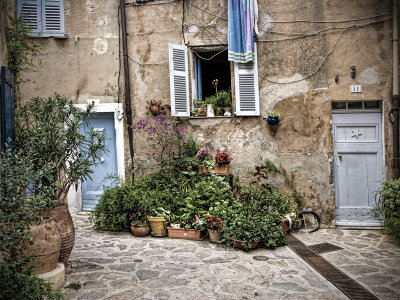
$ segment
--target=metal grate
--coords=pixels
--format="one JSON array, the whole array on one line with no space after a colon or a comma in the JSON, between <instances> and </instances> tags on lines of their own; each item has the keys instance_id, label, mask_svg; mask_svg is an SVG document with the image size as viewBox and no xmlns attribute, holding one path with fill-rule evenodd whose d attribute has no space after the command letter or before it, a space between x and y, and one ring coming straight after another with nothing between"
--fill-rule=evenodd
<instances>
[{"instance_id":1,"label":"metal grate","mask_svg":"<svg viewBox=\"0 0 400 300\"><path fill-rule=\"evenodd\" d=\"M378 298L371 293L358 283L352 279L344 273L328 262L322 257L313 249L307 246L302 242L298 239L292 235L286 236L287 245L298 255L309 264L324 277L331 282L349 298L355 300L377 300ZM328 243L322 243L325 244L330 244Z\"/></svg>"},{"instance_id":2,"label":"metal grate","mask_svg":"<svg viewBox=\"0 0 400 300\"><path fill-rule=\"evenodd\" d=\"M323 253L335 251L341 250L344 249L340 247L329 243L321 243L317 244L311 245L308 247L310 248L315 252L318 254Z\"/></svg>"}]
</instances>

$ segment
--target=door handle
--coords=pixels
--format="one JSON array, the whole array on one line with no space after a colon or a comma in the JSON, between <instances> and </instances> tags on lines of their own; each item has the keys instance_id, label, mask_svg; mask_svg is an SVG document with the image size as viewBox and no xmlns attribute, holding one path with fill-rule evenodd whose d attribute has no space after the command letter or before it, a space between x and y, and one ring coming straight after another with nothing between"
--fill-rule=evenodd
<instances>
[{"instance_id":1,"label":"door handle","mask_svg":"<svg viewBox=\"0 0 400 300\"><path fill-rule=\"evenodd\" d=\"M342 154L339 154L338 157L341 161L342 158Z\"/></svg>"}]
</instances>

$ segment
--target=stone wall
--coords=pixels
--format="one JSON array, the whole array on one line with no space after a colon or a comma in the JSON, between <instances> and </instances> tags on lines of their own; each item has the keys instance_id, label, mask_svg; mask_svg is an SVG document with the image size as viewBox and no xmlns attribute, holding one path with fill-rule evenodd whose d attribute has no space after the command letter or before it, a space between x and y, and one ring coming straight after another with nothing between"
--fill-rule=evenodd
<instances>
[{"instance_id":1,"label":"stone wall","mask_svg":"<svg viewBox=\"0 0 400 300\"><path fill-rule=\"evenodd\" d=\"M278 110L282 115L282 120L275 136L271 134L263 117L239 117L215 119L183 119L186 129L202 144L214 148L224 148L233 155L232 170L234 174L240 175L243 182L251 180L248 174L260 161L260 157L267 158L295 173L296 182L305 198L304 205L319 213L325 226L333 226L335 213L332 152L331 101L350 100L382 100L386 112L389 106L391 78L391 1L348 1L290 0L278 1L259 1L259 34L257 38L260 106L262 114L270 110ZM56 90L83 103L87 97L101 97L106 101L118 101L118 1L102 1L98 0L78 1L66 0L66 27L68 34L65 39L41 39L46 53L45 64L39 72L26 75L34 80L25 84L22 91L25 98L36 96L46 96ZM134 120L149 118L145 113L146 101L152 99L162 100L163 104L170 104L170 90L168 56L168 43L181 44L185 41L188 47L207 45L227 45L227 0L209 1L192 0L185 2L184 28L182 37L183 1L152 1L142 5L126 5L131 94ZM152 171L158 166L146 156L150 150L143 136L134 135L134 161L135 173L141 175ZM363 94L351 94L349 88L350 84L363 84ZM391 150L390 131L385 112L385 142ZM126 140L127 171L131 167L127 137ZM349 74L351 65L356 67L357 75L353 80ZM321 22L294 22L294 20L312 20ZM354 20L340 23L326 21ZM298 38L294 33L304 33Z\"/></svg>"}]
</instances>

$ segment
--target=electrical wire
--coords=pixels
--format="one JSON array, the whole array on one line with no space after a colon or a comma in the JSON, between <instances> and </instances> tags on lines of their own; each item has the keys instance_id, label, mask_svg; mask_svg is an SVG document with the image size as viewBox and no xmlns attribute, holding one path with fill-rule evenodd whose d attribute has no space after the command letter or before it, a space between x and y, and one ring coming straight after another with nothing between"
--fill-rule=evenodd
<instances>
[{"instance_id":1,"label":"electrical wire","mask_svg":"<svg viewBox=\"0 0 400 300\"><path fill-rule=\"evenodd\" d=\"M154 3L150 3L144 2L146 3L140 3L134 2L126 3L125 6L144 6L157 5L166 4L178 1L181 1L179 0L171 0L167 1L158 1Z\"/></svg>"},{"instance_id":2,"label":"electrical wire","mask_svg":"<svg viewBox=\"0 0 400 300\"><path fill-rule=\"evenodd\" d=\"M193 2L190 2L191 6L192 6L208 14L218 18L225 21L229 21L227 19L220 16L212 13L193 4L191 3Z\"/></svg>"},{"instance_id":3,"label":"electrical wire","mask_svg":"<svg viewBox=\"0 0 400 300\"><path fill-rule=\"evenodd\" d=\"M342 31L337 38L330 52L327 54L319 65L314 72L305 77L304 77L301 79L288 82L284 82L274 81L267 78L259 74L258 76L264 80L270 82L270 83L281 84L287 84L296 83L307 79L311 77L317 73L326 60L333 52L335 48L337 43L345 31L350 30L348 29L353 28L353 26L348 27L350 28L344 29Z\"/></svg>"},{"instance_id":4,"label":"electrical wire","mask_svg":"<svg viewBox=\"0 0 400 300\"><path fill-rule=\"evenodd\" d=\"M367 23L363 24L355 24L350 26L344 27L334 27L326 29L311 33L293 37L289 38L280 39L268 40L258 39L255 41L260 42L276 42L292 40L308 37L329 31L334 30L341 30L346 29L359 27L359 28L373 24L385 21L392 19L393 18L385 18L387 19L382 19L380 20Z\"/></svg>"},{"instance_id":5,"label":"electrical wire","mask_svg":"<svg viewBox=\"0 0 400 300\"><path fill-rule=\"evenodd\" d=\"M205 25L203 25L195 13L192 10L192 13L203 28L207 30L206 31L210 33L216 40L222 44L224 44L221 40L216 37Z\"/></svg>"},{"instance_id":6,"label":"electrical wire","mask_svg":"<svg viewBox=\"0 0 400 300\"><path fill-rule=\"evenodd\" d=\"M272 21L264 23L261 27L261 28L267 23L291 23L342 23L358 21L366 20L379 17L390 15L393 15L390 13L384 13L386 14L382 14L368 17L352 19L342 20L332 20L328 21L326 20L322 21L316 20L318 21L303 20L283 21Z\"/></svg>"},{"instance_id":7,"label":"electrical wire","mask_svg":"<svg viewBox=\"0 0 400 300\"><path fill-rule=\"evenodd\" d=\"M212 56L209 58L205 58L199 55L198 52L195 52L196 56L202 59L203 60L209 61L213 59L215 57L228 49L227 47L225 48Z\"/></svg>"}]
</instances>

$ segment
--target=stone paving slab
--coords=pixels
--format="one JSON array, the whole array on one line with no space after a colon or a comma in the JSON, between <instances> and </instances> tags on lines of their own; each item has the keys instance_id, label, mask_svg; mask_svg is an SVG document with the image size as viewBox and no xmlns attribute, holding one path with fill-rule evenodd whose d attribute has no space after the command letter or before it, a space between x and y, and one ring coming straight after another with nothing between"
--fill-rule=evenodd
<instances>
[{"instance_id":1,"label":"stone paving slab","mask_svg":"<svg viewBox=\"0 0 400 300\"><path fill-rule=\"evenodd\" d=\"M308 246L324 242L328 242L344 249L341 250L319 254L324 258L364 287L380 299L400 299L400 248L390 236L385 235L383 230L357 230L335 229L321 229L311 234L304 230L295 233L293 234Z\"/></svg>"},{"instance_id":2,"label":"stone paving slab","mask_svg":"<svg viewBox=\"0 0 400 300\"><path fill-rule=\"evenodd\" d=\"M66 269L66 287L61 291L66 299L197 299L280 299L288 297L298 299L348 299L340 291L294 253L286 246L272 250L258 249L247 252L203 241L193 241L176 239L147 237L137 238L128 233L101 232L93 230L86 216L78 215L74 220L76 232L76 241ZM311 234L300 232L295 235L309 245L327 241L336 243L344 250L321 254L329 261L355 279L381 299L398 299L400 282L399 277L399 247L381 233L360 231L359 235L355 232L321 230ZM267 260L254 260L253 256L265 256ZM360 264L365 267L364 272L359 271ZM80 288L76 290L72 288L78 284ZM381 280L384 284L376 284ZM368 245L363 248L358 245ZM369 264L371 260L376 264ZM352 276L353 272L357 279Z\"/></svg>"}]
</instances>

